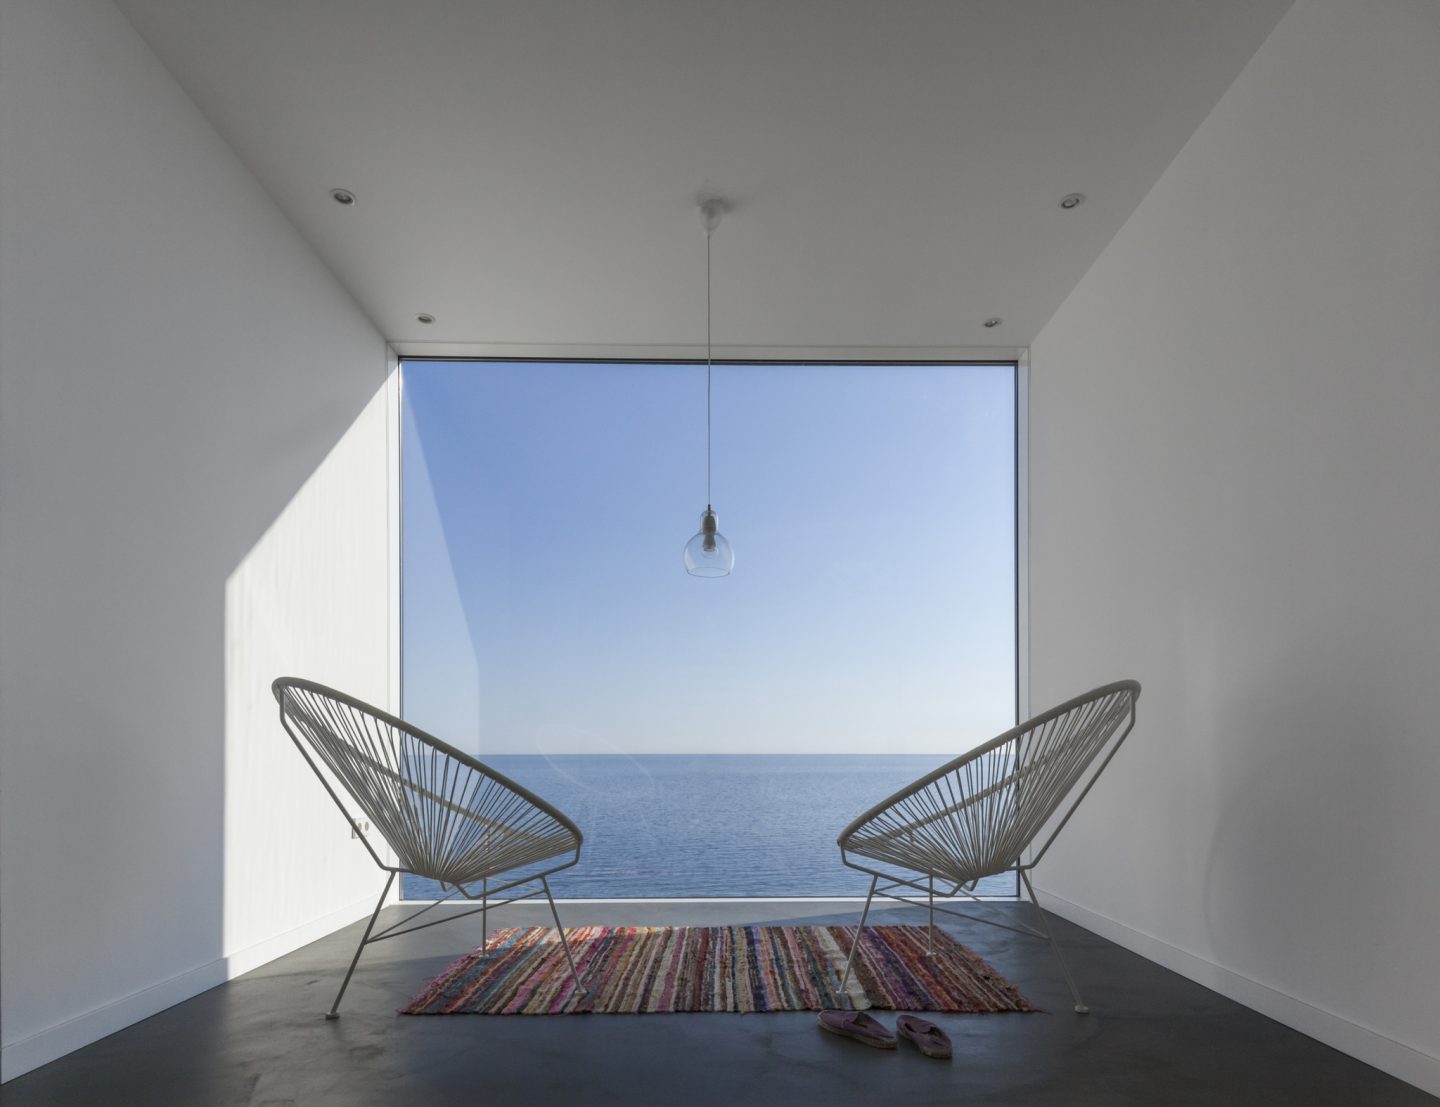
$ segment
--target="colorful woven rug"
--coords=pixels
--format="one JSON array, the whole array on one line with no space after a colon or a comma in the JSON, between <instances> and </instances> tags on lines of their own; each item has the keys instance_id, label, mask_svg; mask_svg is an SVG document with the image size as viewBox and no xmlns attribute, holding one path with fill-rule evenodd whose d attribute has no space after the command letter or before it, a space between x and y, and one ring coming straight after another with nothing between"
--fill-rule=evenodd
<instances>
[{"instance_id":1,"label":"colorful woven rug","mask_svg":"<svg viewBox=\"0 0 1440 1107\"><path fill-rule=\"evenodd\" d=\"M401 1011L406 1014L527 1014L792 1011L847 1008L867 997L874 1007L897 1010L984 1013L1036 1010L1017 990L974 953L941 930L936 930L934 955L926 957L926 928L915 926L867 927L845 997L839 993L839 979L854 931L846 926L742 927L576 927L567 931L571 952L590 992L579 992L554 932L548 928L502 929L484 946L455 961Z\"/></svg>"}]
</instances>

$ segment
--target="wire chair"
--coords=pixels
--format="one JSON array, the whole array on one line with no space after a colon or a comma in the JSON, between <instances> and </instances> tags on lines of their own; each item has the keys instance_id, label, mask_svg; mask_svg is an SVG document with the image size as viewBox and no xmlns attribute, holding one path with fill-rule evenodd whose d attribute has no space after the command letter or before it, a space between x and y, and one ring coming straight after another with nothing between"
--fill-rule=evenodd
<instances>
[{"instance_id":1,"label":"wire chair","mask_svg":"<svg viewBox=\"0 0 1440 1107\"><path fill-rule=\"evenodd\" d=\"M583 987L548 885L548 876L578 863L583 835L563 813L479 761L393 716L343 693L311 681L285 677L272 682L283 727L388 879L326 1019L338 1019L338 1007L366 945L474 914L482 914L482 943L490 909L543 894L547 899L576 987ZM445 896L372 936L376 920L398 872L428 877L449 889ZM331 779L350 795L394 857L394 864L386 862L359 821L342 802ZM456 894L481 906L411 927L415 919ZM496 902L491 897L538 881L541 887ZM505 875L563 858L562 862L506 880ZM480 896L473 895L468 886L479 883Z\"/></svg>"},{"instance_id":2,"label":"wire chair","mask_svg":"<svg viewBox=\"0 0 1440 1107\"><path fill-rule=\"evenodd\" d=\"M877 895L928 908L931 951L936 910L1048 940L1073 996L1076 1013L1088 1013L1074 979L1041 911L1029 876L1133 728L1140 684L1127 680L1108 684L1058 705L948 763L876 805L849 824L837 838L843 864L873 877L842 979L841 990L846 988L873 898ZM978 879L1014 870L1035 906L1039 928L1013 925L935 905L937 880L944 900L960 895L981 903L973 891ZM1053 826L1041 847L1025 862L1022 855L1047 826ZM894 894L901 887L926 893L925 901ZM1057 812L1082 779L1086 781L1058 819ZM925 884L891 869L922 876Z\"/></svg>"}]
</instances>

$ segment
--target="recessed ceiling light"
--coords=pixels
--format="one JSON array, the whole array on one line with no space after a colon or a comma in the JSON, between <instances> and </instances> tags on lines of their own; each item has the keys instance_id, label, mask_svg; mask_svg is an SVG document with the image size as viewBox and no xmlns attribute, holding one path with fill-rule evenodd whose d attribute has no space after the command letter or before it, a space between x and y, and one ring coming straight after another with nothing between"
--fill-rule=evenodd
<instances>
[{"instance_id":1,"label":"recessed ceiling light","mask_svg":"<svg viewBox=\"0 0 1440 1107\"><path fill-rule=\"evenodd\" d=\"M993 328L1002 324L1003 320L1001 317L995 316L985 319L983 325L987 328Z\"/></svg>"},{"instance_id":2,"label":"recessed ceiling light","mask_svg":"<svg viewBox=\"0 0 1440 1107\"><path fill-rule=\"evenodd\" d=\"M435 323L435 316L428 313L421 313L416 316L417 321L422 324L429 325Z\"/></svg>"},{"instance_id":3,"label":"recessed ceiling light","mask_svg":"<svg viewBox=\"0 0 1440 1107\"><path fill-rule=\"evenodd\" d=\"M343 206L352 206L356 201L356 197L348 190L341 188L331 189L330 195L335 201Z\"/></svg>"},{"instance_id":4,"label":"recessed ceiling light","mask_svg":"<svg viewBox=\"0 0 1440 1107\"><path fill-rule=\"evenodd\" d=\"M1085 195L1078 193L1073 193L1065 195L1060 202L1061 209L1069 210L1079 206L1085 199Z\"/></svg>"}]
</instances>

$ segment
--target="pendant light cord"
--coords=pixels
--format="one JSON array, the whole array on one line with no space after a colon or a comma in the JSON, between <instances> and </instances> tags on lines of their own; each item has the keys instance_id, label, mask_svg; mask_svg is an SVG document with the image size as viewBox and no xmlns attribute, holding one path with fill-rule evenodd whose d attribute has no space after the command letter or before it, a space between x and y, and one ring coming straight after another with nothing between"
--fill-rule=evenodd
<instances>
[{"instance_id":1,"label":"pendant light cord","mask_svg":"<svg viewBox=\"0 0 1440 1107\"><path fill-rule=\"evenodd\" d=\"M712 508L712 470L711 449L712 367L711 324L711 242L712 232L707 228L706 235L706 335L707 357L707 511Z\"/></svg>"}]
</instances>

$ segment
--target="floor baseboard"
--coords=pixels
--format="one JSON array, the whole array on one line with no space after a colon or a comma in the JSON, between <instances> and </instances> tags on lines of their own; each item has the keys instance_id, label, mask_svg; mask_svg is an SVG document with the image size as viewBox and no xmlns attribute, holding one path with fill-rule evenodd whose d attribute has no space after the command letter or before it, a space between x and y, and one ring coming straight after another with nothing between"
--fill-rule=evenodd
<instances>
[{"instance_id":1,"label":"floor baseboard","mask_svg":"<svg viewBox=\"0 0 1440 1107\"><path fill-rule=\"evenodd\" d=\"M1036 892L1044 908L1197 983L1429 1093L1440 1096L1440 1057L1434 1056L1226 968L1038 887Z\"/></svg>"},{"instance_id":2,"label":"floor baseboard","mask_svg":"<svg viewBox=\"0 0 1440 1107\"><path fill-rule=\"evenodd\" d=\"M374 896L370 895L290 930L194 968L4 1045L0 1052L0 1083L8 1081L116 1032L316 940L367 915L373 910Z\"/></svg>"}]
</instances>

